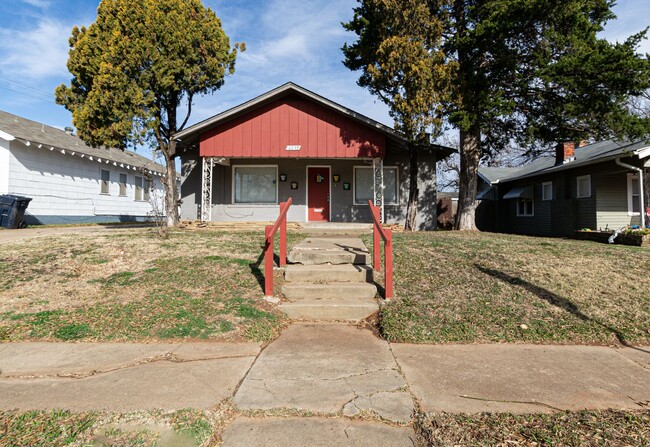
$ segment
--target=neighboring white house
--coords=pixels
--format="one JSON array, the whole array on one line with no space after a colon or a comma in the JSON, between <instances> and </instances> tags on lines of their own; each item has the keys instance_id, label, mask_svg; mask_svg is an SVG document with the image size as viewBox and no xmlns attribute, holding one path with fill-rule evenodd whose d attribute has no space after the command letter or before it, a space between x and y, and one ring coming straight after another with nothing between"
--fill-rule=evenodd
<instances>
[{"instance_id":1,"label":"neighboring white house","mask_svg":"<svg viewBox=\"0 0 650 447\"><path fill-rule=\"evenodd\" d=\"M161 179L164 167L132 152L111 148L91 148L79 138L65 131L4 112L0 110L0 194L14 194L33 198L27 209L25 220L27 224L143 221L155 211L160 211L163 194Z\"/></svg>"}]
</instances>

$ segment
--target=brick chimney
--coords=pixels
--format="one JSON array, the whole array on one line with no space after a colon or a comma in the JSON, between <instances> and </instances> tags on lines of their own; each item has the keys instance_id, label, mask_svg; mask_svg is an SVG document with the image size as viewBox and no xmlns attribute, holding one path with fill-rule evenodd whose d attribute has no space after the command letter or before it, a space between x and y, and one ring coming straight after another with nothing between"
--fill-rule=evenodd
<instances>
[{"instance_id":1,"label":"brick chimney","mask_svg":"<svg viewBox=\"0 0 650 447\"><path fill-rule=\"evenodd\" d=\"M557 145L556 148L556 163L557 165L566 163L571 161L575 159L575 142L565 142Z\"/></svg>"}]
</instances>

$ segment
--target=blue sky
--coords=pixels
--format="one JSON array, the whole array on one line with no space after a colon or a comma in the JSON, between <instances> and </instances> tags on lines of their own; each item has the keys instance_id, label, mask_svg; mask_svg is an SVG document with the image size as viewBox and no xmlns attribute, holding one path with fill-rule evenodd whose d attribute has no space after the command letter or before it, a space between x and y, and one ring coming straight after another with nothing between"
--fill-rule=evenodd
<instances>
[{"instance_id":1,"label":"blue sky","mask_svg":"<svg viewBox=\"0 0 650 447\"><path fill-rule=\"evenodd\" d=\"M214 95L196 99L191 122L196 122L239 104L288 81L292 81L381 122L392 125L386 107L367 92L356 85L357 73L351 72L342 65L340 48L346 41L352 42L355 36L345 32L339 24L350 19L357 0L204 0L205 4L215 10L232 42L246 41L247 51L238 58L235 75L228 78L223 88ZM94 21L99 0L0 0L0 109L60 128L71 125L70 112L53 102L54 87L71 79L66 67L69 34L74 25L88 25ZM604 36L611 40L620 40L650 25L650 0L619 0L615 9L618 19L608 25ZM650 42L644 41L640 51L650 53Z\"/></svg>"}]
</instances>

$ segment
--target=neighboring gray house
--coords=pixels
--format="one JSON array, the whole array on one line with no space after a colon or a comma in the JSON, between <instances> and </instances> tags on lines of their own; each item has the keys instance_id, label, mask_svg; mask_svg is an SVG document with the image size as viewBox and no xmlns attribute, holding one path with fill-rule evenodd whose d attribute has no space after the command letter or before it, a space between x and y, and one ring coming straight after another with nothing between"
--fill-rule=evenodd
<instances>
[{"instance_id":1,"label":"neighboring gray house","mask_svg":"<svg viewBox=\"0 0 650 447\"><path fill-rule=\"evenodd\" d=\"M650 169L650 143L644 142L629 143L606 141L577 147L572 143L564 143L557 146L555 157L542 157L520 167L479 167L479 176L477 225L480 230L525 234L553 236L571 236L575 230L586 228L593 230L612 230L629 225L641 225L642 211L649 205L642 192L648 197L648 173Z\"/></svg>"},{"instance_id":2,"label":"neighboring gray house","mask_svg":"<svg viewBox=\"0 0 650 447\"><path fill-rule=\"evenodd\" d=\"M82 140L68 132L5 112L0 110L0 194L12 194L31 197L25 220L27 224L46 224L138 221L146 219L153 209L152 199L162 198L162 185L160 179L165 167L132 152L117 149L93 148L86 145ZM162 210L162 205L156 201L158 210Z\"/></svg>"},{"instance_id":3,"label":"neighboring gray house","mask_svg":"<svg viewBox=\"0 0 650 447\"><path fill-rule=\"evenodd\" d=\"M267 93L188 128L178 134L179 144L178 151L182 161L182 218L221 221L274 221L278 216L280 203L291 197L294 201L287 218L291 221L371 222L368 199L382 204L386 223L403 223L406 213L409 185L409 158L405 140L393 130L386 126L292 83L287 83ZM418 154L419 172L418 186L419 192L418 229L427 230L436 228L436 162L454 151L449 148L433 145Z\"/></svg>"}]
</instances>

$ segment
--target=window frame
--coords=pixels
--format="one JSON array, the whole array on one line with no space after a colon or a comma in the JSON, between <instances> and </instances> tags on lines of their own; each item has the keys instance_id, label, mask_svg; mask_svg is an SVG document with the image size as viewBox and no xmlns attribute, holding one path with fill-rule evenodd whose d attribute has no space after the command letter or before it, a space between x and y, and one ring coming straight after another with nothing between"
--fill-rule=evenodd
<instances>
[{"instance_id":1,"label":"window frame","mask_svg":"<svg viewBox=\"0 0 650 447\"><path fill-rule=\"evenodd\" d=\"M591 175L584 175L580 176L576 176L576 198L580 199L581 198L590 198L592 194L591 179ZM586 194L580 194L580 186L581 180L587 180L586 184L588 185L588 190Z\"/></svg>"},{"instance_id":2,"label":"window frame","mask_svg":"<svg viewBox=\"0 0 650 447\"><path fill-rule=\"evenodd\" d=\"M399 171L398 166L383 166L384 170L390 169L395 171L395 202L388 203L384 202L384 206L396 206L400 204ZM352 189L353 195L353 205L358 206L363 205L367 205L367 203L360 203L356 201L356 192L357 186L356 175L357 169L366 169L371 170L374 168L371 166L364 166L358 165L353 167L353 185Z\"/></svg>"},{"instance_id":3,"label":"window frame","mask_svg":"<svg viewBox=\"0 0 650 447\"><path fill-rule=\"evenodd\" d=\"M245 206L258 205L279 205L279 168L277 164L246 164L244 165L233 165L231 172L231 205ZM275 168L275 202L236 202L235 178L236 178L235 172L237 168Z\"/></svg>"},{"instance_id":4,"label":"window frame","mask_svg":"<svg viewBox=\"0 0 650 447\"><path fill-rule=\"evenodd\" d=\"M119 186L119 190L118 195L121 197L126 197L127 195L128 175L125 173L119 173L119 180L118 184ZM124 182L121 182L122 178L124 178Z\"/></svg>"},{"instance_id":5,"label":"window frame","mask_svg":"<svg viewBox=\"0 0 650 447\"><path fill-rule=\"evenodd\" d=\"M110 173L111 171L107 169L100 168L100 194L103 195L110 195L110 187L111 177ZM103 175L105 172L108 173L108 179L104 181ZM105 192L104 190L104 186L106 190Z\"/></svg>"},{"instance_id":6,"label":"window frame","mask_svg":"<svg viewBox=\"0 0 650 447\"><path fill-rule=\"evenodd\" d=\"M627 206L628 216L639 216L641 215L640 211L636 212L634 210L634 200L633 185L635 181L638 185L639 179L639 173L627 173ZM639 193L635 195L638 197L639 205L639 210L641 207L641 203L640 199L641 189L639 189Z\"/></svg>"},{"instance_id":7,"label":"window frame","mask_svg":"<svg viewBox=\"0 0 650 447\"><path fill-rule=\"evenodd\" d=\"M548 181L546 182L542 182L542 186L541 190L542 194L542 201L551 201L554 199L553 195L553 183L552 181ZM550 196L547 196L545 193L547 185L548 186L550 186Z\"/></svg>"},{"instance_id":8,"label":"window frame","mask_svg":"<svg viewBox=\"0 0 650 447\"><path fill-rule=\"evenodd\" d=\"M520 198L518 198L516 202L516 213L517 217L534 217L534 199ZM526 204L524 213L520 213L520 209L519 206L523 201L525 204L530 203L530 209L527 208L529 208Z\"/></svg>"},{"instance_id":9,"label":"window frame","mask_svg":"<svg viewBox=\"0 0 650 447\"><path fill-rule=\"evenodd\" d=\"M139 202L143 201L144 177L142 176L136 176L138 175L134 176L134 201ZM140 185L138 185L138 178L140 181ZM139 193L140 197L138 199L138 195Z\"/></svg>"}]
</instances>

